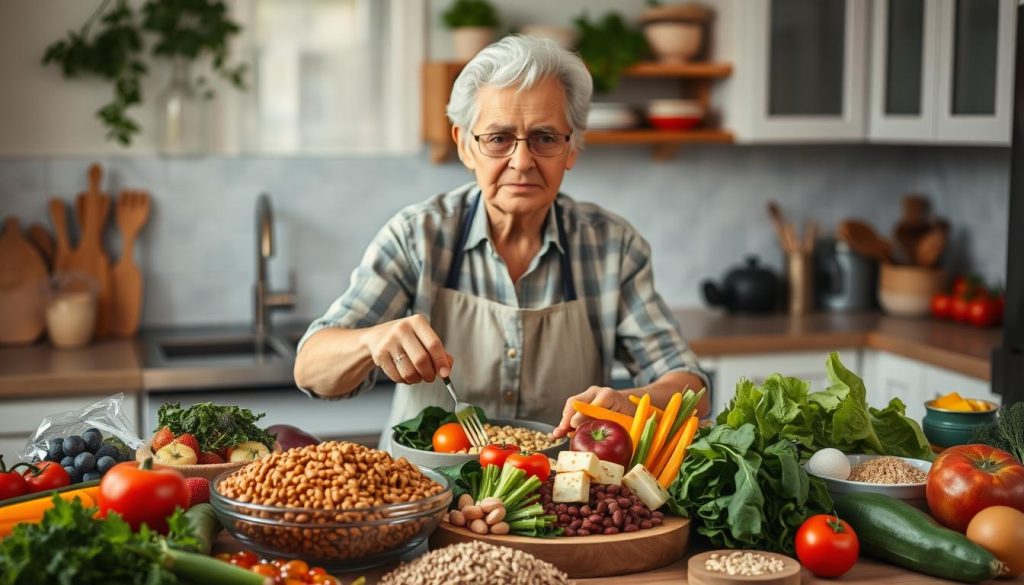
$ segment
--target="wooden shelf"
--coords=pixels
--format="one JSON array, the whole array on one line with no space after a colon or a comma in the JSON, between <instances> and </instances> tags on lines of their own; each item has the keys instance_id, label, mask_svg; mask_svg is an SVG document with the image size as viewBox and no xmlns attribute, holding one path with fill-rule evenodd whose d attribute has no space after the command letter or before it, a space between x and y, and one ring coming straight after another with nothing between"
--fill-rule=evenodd
<instances>
[{"instance_id":1,"label":"wooden shelf","mask_svg":"<svg viewBox=\"0 0 1024 585\"><path fill-rule=\"evenodd\" d=\"M698 62L684 63L673 63L643 62L632 66L624 71L623 75L633 77L678 78L709 79L719 79L729 77L732 73L733 68L731 63Z\"/></svg>"},{"instance_id":2,"label":"wooden shelf","mask_svg":"<svg viewBox=\"0 0 1024 585\"><path fill-rule=\"evenodd\" d=\"M669 144L702 143L727 144L735 142L732 132L716 129L697 129L682 131L673 131L653 129L629 129L627 130L598 130L588 131L586 135L586 144Z\"/></svg>"}]
</instances>

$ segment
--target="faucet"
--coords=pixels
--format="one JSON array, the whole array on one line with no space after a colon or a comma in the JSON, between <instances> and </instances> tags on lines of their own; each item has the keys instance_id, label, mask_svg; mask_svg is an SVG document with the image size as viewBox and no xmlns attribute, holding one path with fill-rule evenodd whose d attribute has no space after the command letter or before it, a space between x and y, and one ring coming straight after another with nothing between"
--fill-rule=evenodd
<instances>
[{"instance_id":1,"label":"faucet","mask_svg":"<svg viewBox=\"0 0 1024 585\"><path fill-rule=\"evenodd\" d=\"M295 301L295 295L292 285L285 291L273 292L269 290L267 270L267 260L274 255L273 216L270 198L268 194L264 193L257 198L256 215L256 233L257 253L256 280L254 284L254 330L257 335L261 336L266 334L269 328L269 311L275 309L290 309L294 307Z\"/></svg>"}]
</instances>

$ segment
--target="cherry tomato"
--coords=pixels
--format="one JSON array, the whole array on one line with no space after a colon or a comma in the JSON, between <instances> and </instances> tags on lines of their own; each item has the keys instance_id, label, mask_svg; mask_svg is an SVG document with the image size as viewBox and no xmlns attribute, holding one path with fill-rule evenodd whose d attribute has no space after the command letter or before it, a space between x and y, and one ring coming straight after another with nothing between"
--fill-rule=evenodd
<instances>
[{"instance_id":1,"label":"cherry tomato","mask_svg":"<svg viewBox=\"0 0 1024 585\"><path fill-rule=\"evenodd\" d=\"M950 308L950 317L954 320L960 322L968 322L968 311L970 303L970 300L962 296L955 296L952 301Z\"/></svg>"},{"instance_id":2,"label":"cherry tomato","mask_svg":"<svg viewBox=\"0 0 1024 585\"><path fill-rule=\"evenodd\" d=\"M505 463L524 470L528 476L535 476L542 482L546 481L550 474L550 463L547 456L542 453L516 453L508 456Z\"/></svg>"},{"instance_id":3,"label":"cherry tomato","mask_svg":"<svg viewBox=\"0 0 1024 585\"><path fill-rule=\"evenodd\" d=\"M797 556L802 564L815 575L823 577L837 577L847 572L856 562L859 555L859 540L850 525L836 516L820 514L808 518L798 530L795 541Z\"/></svg>"},{"instance_id":4,"label":"cherry tomato","mask_svg":"<svg viewBox=\"0 0 1024 585\"><path fill-rule=\"evenodd\" d=\"M451 422L440 426L433 435L432 440L433 448L435 452L452 453L462 450L468 450L471 444L465 432L459 423Z\"/></svg>"},{"instance_id":5,"label":"cherry tomato","mask_svg":"<svg viewBox=\"0 0 1024 585\"><path fill-rule=\"evenodd\" d=\"M4 464L2 455L0 455L0 500L25 495L28 491L28 486L23 475L17 471L17 468L22 466L31 467L26 463L20 463L16 464L9 469Z\"/></svg>"},{"instance_id":6,"label":"cherry tomato","mask_svg":"<svg viewBox=\"0 0 1024 585\"><path fill-rule=\"evenodd\" d=\"M486 467L490 465L494 465L498 467L502 467L509 456L519 452L518 446L511 444L492 444L487 446L481 451L479 460L482 467Z\"/></svg>"},{"instance_id":7,"label":"cherry tomato","mask_svg":"<svg viewBox=\"0 0 1024 585\"><path fill-rule=\"evenodd\" d=\"M126 462L115 465L102 478L99 488L99 507L102 515L114 510L136 531L143 523L162 534L166 534L168 529L166 519L179 507L185 509L189 506L189 491L184 478L178 471L167 468L152 470L152 458L140 464L133 462ZM256 556L250 552L247 556L239 552L233 559L251 559L247 567L256 562Z\"/></svg>"},{"instance_id":8,"label":"cherry tomato","mask_svg":"<svg viewBox=\"0 0 1024 585\"><path fill-rule=\"evenodd\" d=\"M953 299L950 295L938 294L933 296L930 304L932 316L937 319L949 319L951 316L950 312Z\"/></svg>"},{"instance_id":9,"label":"cherry tomato","mask_svg":"<svg viewBox=\"0 0 1024 585\"><path fill-rule=\"evenodd\" d=\"M273 565L267 564L259 563L250 567L249 570L254 573L264 576L274 578L278 578L278 570Z\"/></svg>"},{"instance_id":10,"label":"cherry tomato","mask_svg":"<svg viewBox=\"0 0 1024 585\"><path fill-rule=\"evenodd\" d=\"M259 561L259 557L251 551L243 550L235 553L233 557L237 562L234 564L248 568L256 565Z\"/></svg>"},{"instance_id":11,"label":"cherry tomato","mask_svg":"<svg viewBox=\"0 0 1024 585\"><path fill-rule=\"evenodd\" d=\"M973 325L977 327L991 327L999 324L1001 320L1000 309L998 300L994 298L984 298L978 297L968 303L967 312L967 320Z\"/></svg>"},{"instance_id":12,"label":"cherry tomato","mask_svg":"<svg viewBox=\"0 0 1024 585\"><path fill-rule=\"evenodd\" d=\"M971 298L975 293L978 286L977 278L975 277L958 276L954 280L952 287L952 293L954 297L958 297Z\"/></svg>"},{"instance_id":13,"label":"cherry tomato","mask_svg":"<svg viewBox=\"0 0 1024 585\"><path fill-rule=\"evenodd\" d=\"M70 485L71 479L68 473L62 466L57 463L51 462L41 462L35 466L31 466L22 473L27 487L27 493L34 493L58 488Z\"/></svg>"}]
</instances>

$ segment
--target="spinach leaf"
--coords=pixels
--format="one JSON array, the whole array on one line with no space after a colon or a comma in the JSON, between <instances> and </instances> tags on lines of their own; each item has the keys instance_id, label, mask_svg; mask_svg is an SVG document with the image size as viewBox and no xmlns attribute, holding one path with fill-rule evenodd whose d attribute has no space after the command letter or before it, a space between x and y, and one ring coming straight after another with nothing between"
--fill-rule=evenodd
<instances>
[{"instance_id":1,"label":"spinach leaf","mask_svg":"<svg viewBox=\"0 0 1024 585\"><path fill-rule=\"evenodd\" d=\"M391 428L395 431L395 440L404 446L420 450L433 451L432 438L437 429L444 424L457 421L455 414L437 406L427 406L415 417L399 423ZM474 406L481 423L488 422L482 409Z\"/></svg>"},{"instance_id":2,"label":"spinach leaf","mask_svg":"<svg viewBox=\"0 0 1024 585\"><path fill-rule=\"evenodd\" d=\"M459 464L435 468L435 470L443 475L448 479L452 486L452 509L456 506L460 496L466 493L475 496L482 474L482 468L478 460L472 459Z\"/></svg>"}]
</instances>

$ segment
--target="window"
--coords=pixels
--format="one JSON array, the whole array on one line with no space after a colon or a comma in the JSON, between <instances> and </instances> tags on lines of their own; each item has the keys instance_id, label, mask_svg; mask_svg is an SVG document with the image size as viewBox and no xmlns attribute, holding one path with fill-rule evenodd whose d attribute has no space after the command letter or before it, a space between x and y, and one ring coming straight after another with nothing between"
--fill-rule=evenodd
<instances>
[{"instance_id":1,"label":"window","mask_svg":"<svg viewBox=\"0 0 1024 585\"><path fill-rule=\"evenodd\" d=\"M419 68L424 56L425 10L422 0L256 0L234 4L245 30L239 51L250 65L250 90L239 95L234 105L236 149L244 153L290 154L405 154L419 151L420 114L419 109L420 83Z\"/></svg>"}]
</instances>

